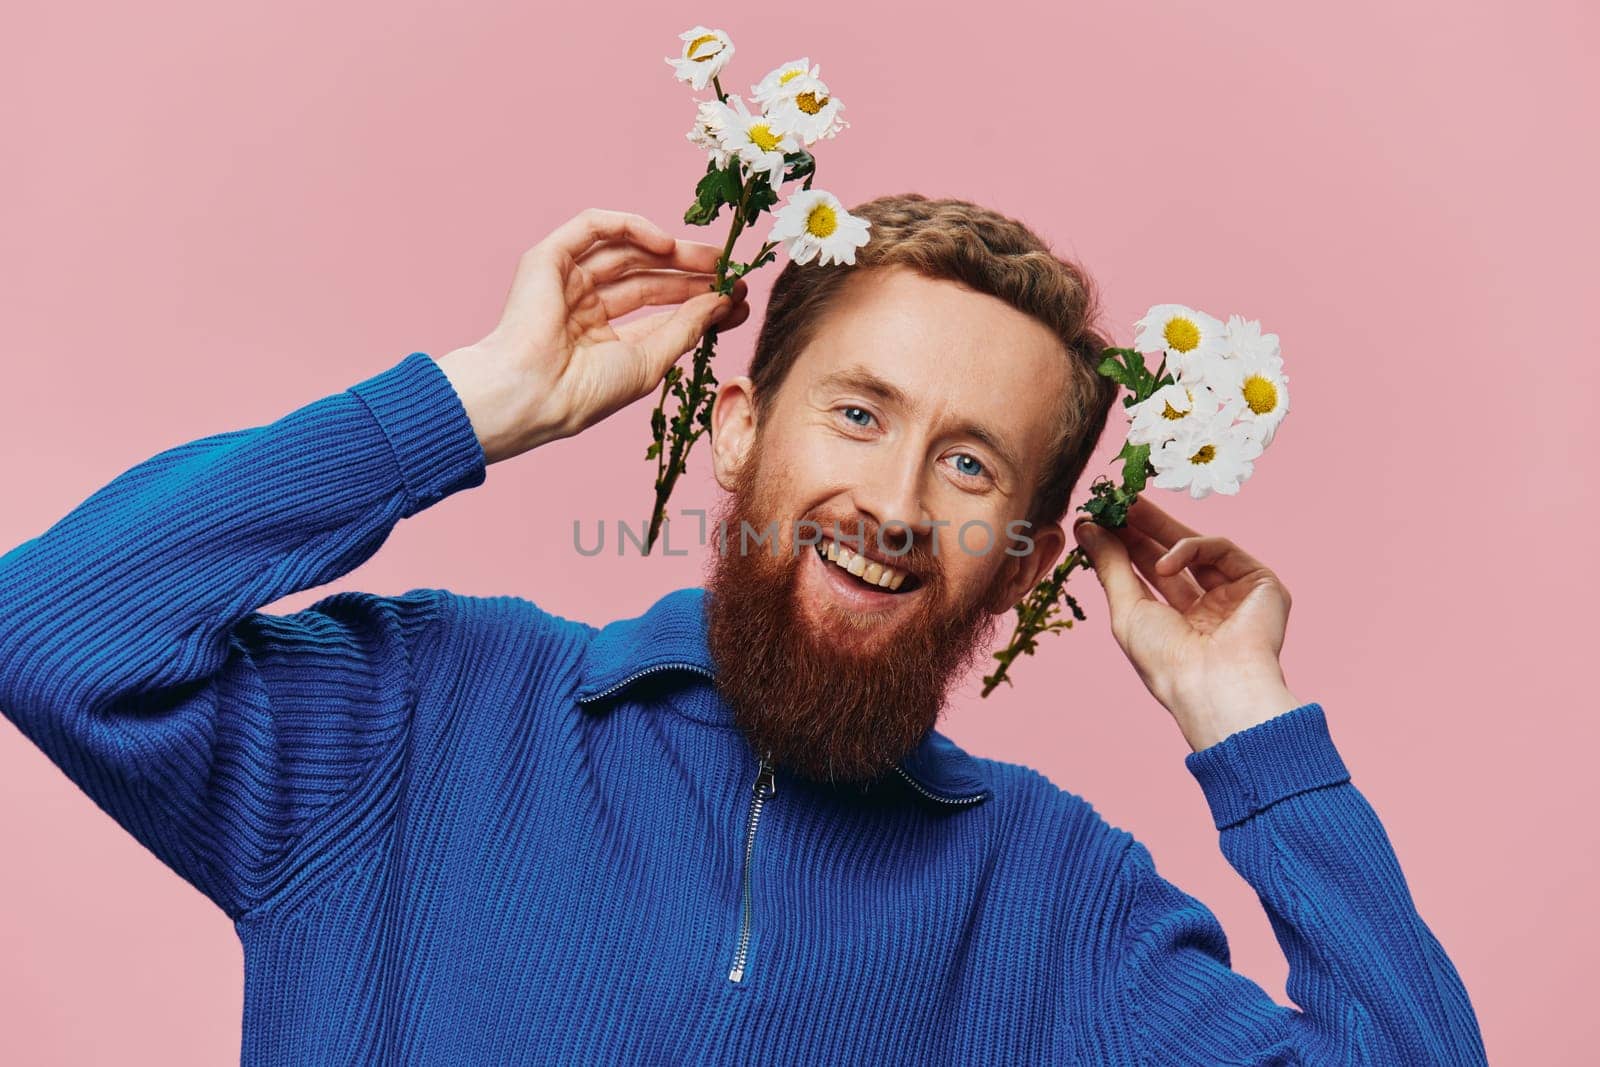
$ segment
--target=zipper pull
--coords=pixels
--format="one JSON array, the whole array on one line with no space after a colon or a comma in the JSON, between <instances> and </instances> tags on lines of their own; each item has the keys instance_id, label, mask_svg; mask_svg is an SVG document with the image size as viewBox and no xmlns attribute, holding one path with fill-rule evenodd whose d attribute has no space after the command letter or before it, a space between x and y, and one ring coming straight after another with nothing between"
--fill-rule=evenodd
<instances>
[{"instance_id":1,"label":"zipper pull","mask_svg":"<svg viewBox=\"0 0 1600 1067\"><path fill-rule=\"evenodd\" d=\"M758 774L753 787L753 792L755 796L765 799L774 795L776 790L775 771L764 757L760 762Z\"/></svg>"}]
</instances>

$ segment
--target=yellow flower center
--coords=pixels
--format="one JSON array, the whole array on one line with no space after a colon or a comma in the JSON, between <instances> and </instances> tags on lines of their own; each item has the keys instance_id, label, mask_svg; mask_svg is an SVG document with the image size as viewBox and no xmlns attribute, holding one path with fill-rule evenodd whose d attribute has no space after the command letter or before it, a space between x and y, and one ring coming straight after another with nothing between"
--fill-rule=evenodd
<instances>
[{"instance_id":1,"label":"yellow flower center","mask_svg":"<svg viewBox=\"0 0 1600 1067\"><path fill-rule=\"evenodd\" d=\"M799 76L805 72L803 68L796 68L783 72L778 79L780 85L785 84L794 78Z\"/></svg>"},{"instance_id":2,"label":"yellow flower center","mask_svg":"<svg viewBox=\"0 0 1600 1067\"><path fill-rule=\"evenodd\" d=\"M1170 402L1164 401L1164 409L1161 414L1164 419L1171 420L1176 420L1184 418L1188 413L1188 411L1178 411L1172 408ZM1193 399L1192 392L1186 389L1186 393L1192 405Z\"/></svg>"},{"instance_id":3,"label":"yellow flower center","mask_svg":"<svg viewBox=\"0 0 1600 1067\"><path fill-rule=\"evenodd\" d=\"M812 90L796 95L795 102L800 109L810 115L817 115L830 98L826 96L819 98Z\"/></svg>"},{"instance_id":4,"label":"yellow flower center","mask_svg":"<svg viewBox=\"0 0 1600 1067\"><path fill-rule=\"evenodd\" d=\"M685 53L686 57L697 62L702 62L710 60L720 53L720 47L714 48L702 55L696 55L696 51L703 45L709 43L717 43L716 35L702 35L692 40L687 47Z\"/></svg>"},{"instance_id":5,"label":"yellow flower center","mask_svg":"<svg viewBox=\"0 0 1600 1067\"><path fill-rule=\"evenodd\" d=\"M1277 390L1270 380L1258 375L1253 375L1244 382L1243 395L1249 408L1256 414L1265 414L1275 410L1277 403Z\"/></svg>"},{"instance_id":6,"label":"yellow flower center","mask_svg":"<svg viewBox=\"0 0 1600 1067\"><path fill-rule=\"evenodd\" d=\"M756 123L749 128L748 135L750 140L764 151L772 151L778 146L782 135L774 134L768 123Z\"/></svg>"},{"instance_id":7,"label":"yellow flower center","mask_svg":"<svg viewBox=\"0 0 1600 1067\"><path fill-rule=\"evenodd\" d=\"M1215 458L1215 449L1213 445L1208 444L1203 446L1195 453L1190 457L1189 461L1194 464L1210 463Z\"/></svg>"},{"instance_id":8,"label":"yellow flower center","mask_svg":"<svg viewBox=\"0 0 1600 1067\"><path fill-rule=\"evenodd\" d=\"M824 203L820 203L811 209L807 217L806 226L807 231L810 235L819 239L825 239L834 233L837 227L837 216L832 207Z\"/></svg>"},{"instance_id":9,"label":"yellow flower center","mask_svg":"<svg viewBox=\"0 0 1600 1067\"><path fill-rule=\"evenodd\" d=\"M1196 348L1200 341L1200 331L1194 323L1184 318L1173 318L1166 323L1164 330L1164 337L1169 347L1179 352L1186 353Z\"/></svg>"}]
</instances>

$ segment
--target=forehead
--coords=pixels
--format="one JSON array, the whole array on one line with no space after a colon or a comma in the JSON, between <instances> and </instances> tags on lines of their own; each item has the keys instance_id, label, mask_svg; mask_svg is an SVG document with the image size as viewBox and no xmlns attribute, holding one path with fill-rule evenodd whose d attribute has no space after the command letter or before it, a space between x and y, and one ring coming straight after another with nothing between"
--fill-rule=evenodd
<instances>
[{"instance_id":1,"label":"forehead","mask_svg":"<svg viewBox=\"0 0 1600 1067\"><path fill-rule=\"evenodd\" d=\"M806 388L847 368L863 367L899 388L930 418L977 422L1003 435L1023 456L1038 455L1059 430L1059 415L1068 367L1064 346L1047 326L999 299L945 279L932 279L901 267L858 272L842 287L788 375L798 388Z\"/></svg>"}]
</instances>

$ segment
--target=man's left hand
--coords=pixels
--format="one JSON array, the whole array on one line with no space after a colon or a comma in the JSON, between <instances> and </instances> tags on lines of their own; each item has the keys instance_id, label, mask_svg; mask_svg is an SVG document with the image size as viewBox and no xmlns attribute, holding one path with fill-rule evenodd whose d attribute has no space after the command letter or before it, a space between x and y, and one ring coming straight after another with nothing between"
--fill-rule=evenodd
<instances>
[{"instance_id":1,"label":"man's left hand","mask_svg":"<svg viewBox=\"0 0 1600 1067\"><path fill-rule=\"evenodd\" d=\"M1279 661L1292 597L1276 574L1227 538L1200 535L1141 496L1129 510L1127 526L1111 531L1084 519L1074 524L1074 534L1091 561L1107 597L1111 631L1150 692L1171 712L1191 747L1196 751L1302 704L1286 687ZM1158 600L1140 575L1161 592Z\"/></svg>"}]
</instances>

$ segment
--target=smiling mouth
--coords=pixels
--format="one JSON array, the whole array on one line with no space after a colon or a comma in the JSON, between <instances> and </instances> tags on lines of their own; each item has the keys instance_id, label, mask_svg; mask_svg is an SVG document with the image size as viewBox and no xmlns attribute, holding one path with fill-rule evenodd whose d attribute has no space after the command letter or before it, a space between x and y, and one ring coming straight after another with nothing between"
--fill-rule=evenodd
<instances>
[{"instance_id":1,"label":"smiling mouth","mask_svg":"<svg viewBox=\"0 0 1600 1067\"><path fill-rule=\"evenodd\" d=\"M830 539L825 539L812 546L821 560L843 571L864 587L890 593L908 593L920 587L922 581L909 571L870 559Z\"/></svg>"}]
</instances>

